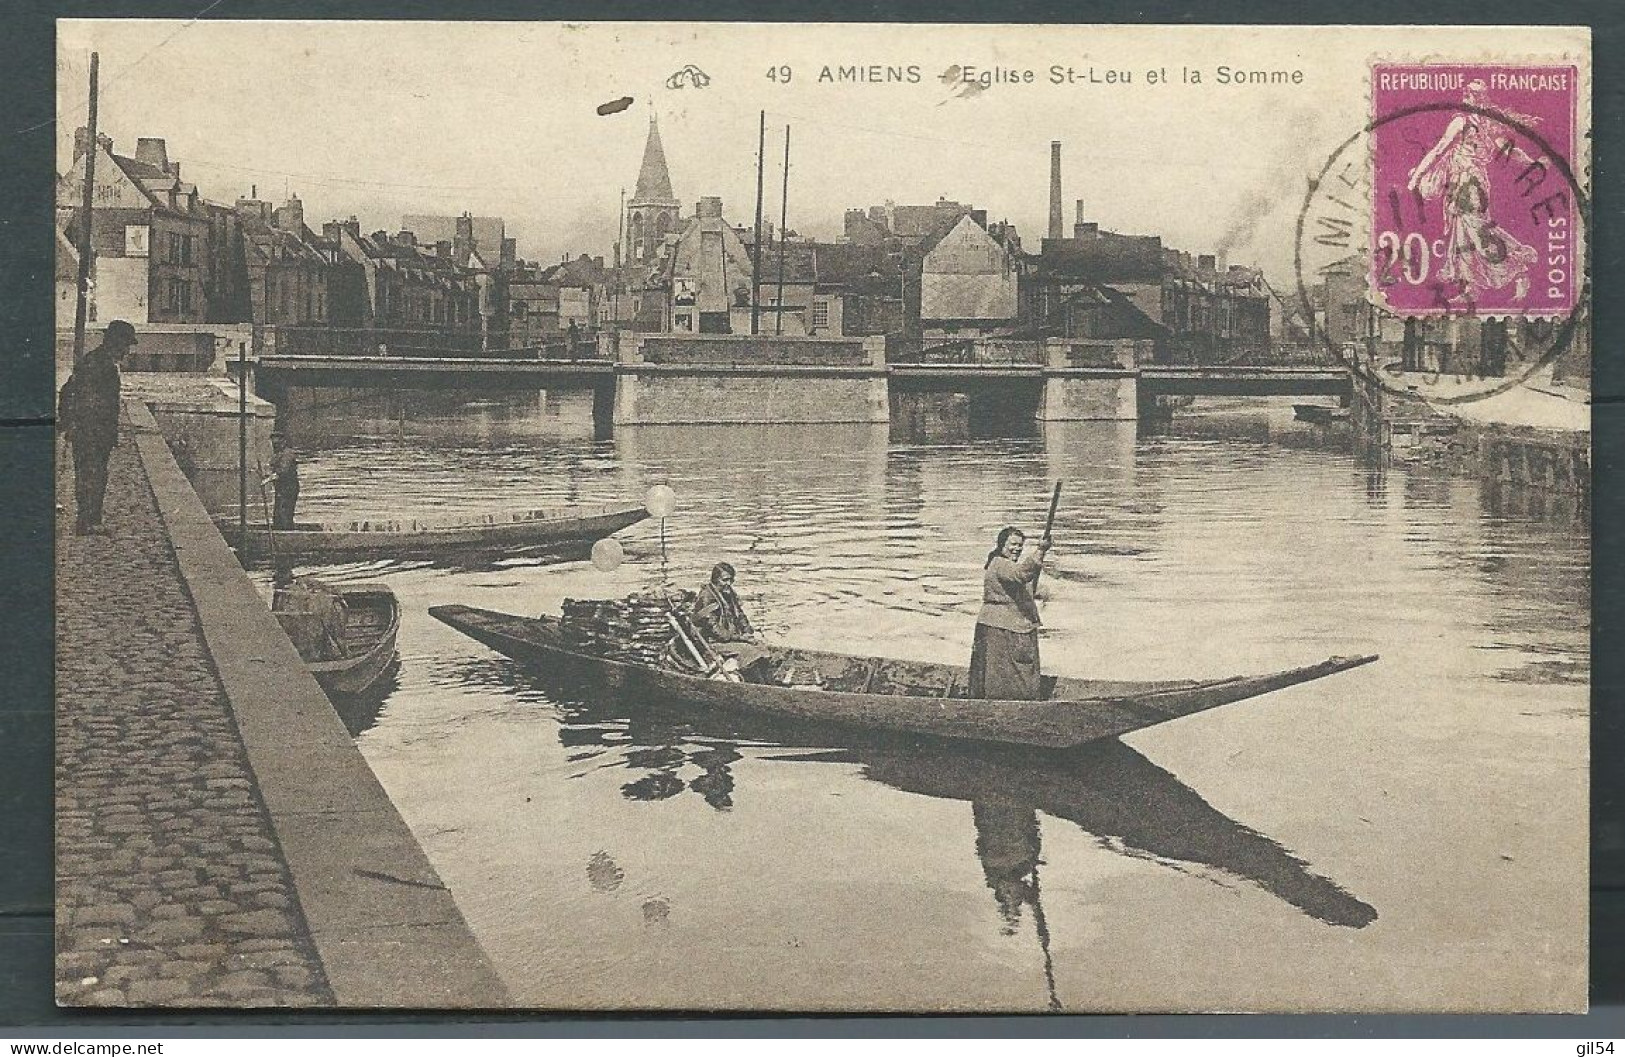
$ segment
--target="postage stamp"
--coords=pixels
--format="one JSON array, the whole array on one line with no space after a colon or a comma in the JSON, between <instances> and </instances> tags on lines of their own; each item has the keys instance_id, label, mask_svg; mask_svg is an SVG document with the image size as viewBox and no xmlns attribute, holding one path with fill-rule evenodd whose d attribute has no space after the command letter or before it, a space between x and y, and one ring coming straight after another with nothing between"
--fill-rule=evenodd
<instances>
[{"instance_id":1,"label":"postage stamp","mask_svg":"<svg viewBox=\"0 0 1625 1057\"><path fill-rule=\"evenodd\" d=\"M1579 72L1573 65L1443 64L1377 64L1372 65L1372 164L1370 288L1384 308L1405 315L1564 317L1576 308L1583 273L1579 264L1580 204L1572 190Z\"/></svg>"}]
</instances>

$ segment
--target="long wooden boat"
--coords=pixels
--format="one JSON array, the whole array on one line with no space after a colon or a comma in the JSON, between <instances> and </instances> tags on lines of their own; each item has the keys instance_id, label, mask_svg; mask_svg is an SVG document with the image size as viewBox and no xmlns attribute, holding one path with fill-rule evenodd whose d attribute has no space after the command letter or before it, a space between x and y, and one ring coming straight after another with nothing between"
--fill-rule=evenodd
<instances>
[{"instance_id":1,"label":"long wooden boat","mask_svg":"<svg viewBox=\"0 0 1625 1057\"><path fill-rule=\"evenodd\" d=\"M397 556L424 556L446 552L551 547L591 543L639 522L650 516L643 506L606 504L507 512L454 520L410 519L370 519L339 523L297 522L291 530L270 529L262 522L249 524L243 535L234 519L221 519L218 524L229 545L255 557L300 559L362 556L370 554Z\"/></svg>"},{"instance_id":2,"label":"long wooden boat","mask_svg":"<svg viewBox=\"0 0 1625 1057\"><path fill-rule=\"evenodd\" d=\"M742 668L743 682L711 679L672 670L585 654L565 643L557 619L524 617L459 605L430 607L429 615L515 660L622 693L662 697L700 706L956 739L1063 748L1112 737L1370 663L1376 656L1334 657L1317 664L1271 674L1220 679L1143 682L1044 677L1048 698L1037 702L971 699L963 695L969 673L962 667L769 646Z\"/></svg>"},{"instance_id":3,"label":"long wooden boat","mask_svg":"<svg viewBox=\"0 0 1625 1057\"><path fill-rule=\"evenodd\" d=\"M287 601L286 592L273 602L273 611L320 685L331 695L356 695L364 693L382 678L395 659L400 609L393 591L383 583L322 584L315 590L333 598L328 612L319 612Z\"/></svg>"}]
</instances>

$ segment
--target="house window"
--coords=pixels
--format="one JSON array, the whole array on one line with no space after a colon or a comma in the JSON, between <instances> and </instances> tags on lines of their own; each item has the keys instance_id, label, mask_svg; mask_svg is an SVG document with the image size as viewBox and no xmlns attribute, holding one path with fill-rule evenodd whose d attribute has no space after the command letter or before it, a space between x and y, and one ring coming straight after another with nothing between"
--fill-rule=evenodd
<instances>
[{"instance_id":1,"label":"house window","mask_svg":"<svg viewBox=\"0 0 1625 1057\"><path fill-rule=\"evenodd\" d=\"M322 291L316 292L316 299L315 318L318 320L325 320L325 297Z\"/></svg>"},{"instance_id":2,"label":"house window","mask_svg":"<svg viewBox=\"0 0 1625 1057\"><path fill-rule=\"evenodd\" d=\"M812 328L817 329L827 328L829 324L828 318L829 314L829 303L825 300L814 300L812 307Z\"/></svg>"},{"instance_id":3,"label":"house window","mask_svg":"<svg viewBox=\"0 0 1625 1057\"><path fill-rule=\"evenodd\" d=\"M181 296L182 282L177 279L169 279L167 283L166 298L166 310L173 315L178 315L181 310Z\"/></svg>"},{"instance_id":4,"label":"house window","mask_svg":"<svg viewBox=\"0 0 1625 1057\"><path fill-rule=\"evenodd\" d=\"M185 281L179 281L179 299L181 312L187 314L191 313L193 305L192 292L193 283Z\"/></svg>"},{"instance_id":5,"label":"house window","mask_svg":"<svg viewBox=\"0 0 1625 1057\"><path fill-rule=\"evenodd\" d=\"M675 316L674 321L674 329L685 331L692 331L693 327L693 318L691 314L683 313Z\"/></svg>"},{"instance_id":6,"label":"house window","mask_svg":"<svg viewBox=\"0 0 1625 1057\"><path fill-rule=\"evenodd\" d=\"M167 234L165 263L176 264L180 263L181 249L181 235L172 232Z\"/></svg>"},{"instance_id":7,"label":"house window","mask_svg":"<svg viewBox=\"0 0 1625 1057\"><path fill-rule=\"evenodd\" d=\"M191 265L193 262L193 246L194 240L193 236L187 235L180 238L180 263L184 265Z\"/></svg>"}]
</instances>

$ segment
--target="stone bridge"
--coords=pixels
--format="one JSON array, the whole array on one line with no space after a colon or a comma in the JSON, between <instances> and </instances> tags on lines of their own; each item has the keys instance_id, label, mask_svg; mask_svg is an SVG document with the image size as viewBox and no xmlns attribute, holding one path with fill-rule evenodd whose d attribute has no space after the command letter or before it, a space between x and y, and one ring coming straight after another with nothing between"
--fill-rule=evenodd
<instances>
[{"instance_id":1,"label":"stone bridge","mask_svg":"<svg viewBox=\"0 0 1625 1057\"><path fill-rule=\"evenodd\" d=\"M1051 340L959 343L952 354L887 358L884 338L801 338L737 335L626 334L615 349L606 341L594 355L565 358L524 358L516 355L438 356L263 355L256 365L256 391L277 402L290 386L365 388L451 388L491 385L555 389L591 389L595 394L595 415L618 424L885 422L893 416L895 400L914 394L992 395L1045 421L1136 419L1145 403L1160 395L1349 396L1350 378L1342 367L1151 364L1149 342Z\"/></svg>"}]
</instances>

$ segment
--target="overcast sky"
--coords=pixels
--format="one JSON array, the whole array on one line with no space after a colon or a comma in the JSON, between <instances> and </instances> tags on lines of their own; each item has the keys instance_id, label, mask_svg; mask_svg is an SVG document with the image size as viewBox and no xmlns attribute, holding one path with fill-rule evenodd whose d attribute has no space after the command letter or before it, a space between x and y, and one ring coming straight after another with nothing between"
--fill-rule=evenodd
<instances>
[{"instance_id":1,"label":"overcast sky","mask_svg":"<svg viewBox=\"0 0 1625 1057\"><path fill-rule=\"evenodd\" d=\"M730 221L749 224L753 214L758 110L768 111L767 216L777 217L784 125L793 125L788 224L805 234L835 238L848 207L956 199L1013 221L1033 250L1046 228L1050 140L1063 141L1065 219L1070 234L1075 199L1084 199L1087 217L1114 231L1161 235L1170 246L1265 268L1272 282L1289 286L1294 223L1308 177L1367 119L1366 64L1374 57L1478 58L1509 43L1506 30L1191 28L835 25L105 21L63 21L59 27L59 170L67 166L73 127L83 124L89 51L101 53L100 125L120 153L133 154L138 136L159 136L204 196L227 203L251 190L279 203L290 190L303 200L308 224L356 214L365 230L397 229L405 213L498 215L527 259L612 251L619 193L635 183L650 114L658 116L676 195L690 213L698 196L720 195ZM969 93L941 81L945 69L968 65L1033 70L1037 81ZM820 84L822 66L919 66L918 84ZM1572 29L1520 29L1519 56L1580 54L1586 38ZM1300 85L1242 86L1215 83L1219 65L1248 70L1303 70ZM1049 84L1050 66L1130 72L1129 84ZM667 88L667 77L691 63L711 78L708 87ZM599 117L596 106L625 95L636 101L623 113ZM767 79L769 67L792 69L789 84ZM1184 66L1202 71L1202 85L1183 84ZM1151 69L1165 71L1169 84L1146 83Z\"/></svg>"}]
</instances>

